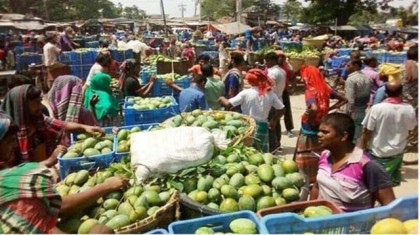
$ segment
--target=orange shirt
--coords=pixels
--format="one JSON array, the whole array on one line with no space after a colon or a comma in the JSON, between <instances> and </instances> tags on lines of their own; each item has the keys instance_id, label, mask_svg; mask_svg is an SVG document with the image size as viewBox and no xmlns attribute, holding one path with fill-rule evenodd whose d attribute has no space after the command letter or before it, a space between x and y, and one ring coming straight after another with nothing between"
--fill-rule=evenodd
<instances>
[{"instance_id":1,"label":"orange shirt","mask_svg":"<svg viewBox=\"0 0 420 235\"><path fill-rule=\"evenodd\" d=\"M192 71L190 72L194 74L200 74L198 75L202 74L201 68L200 64L197 64L193 66L188 70ZM213 74L218 74L218 69L214 67L213 68Z\"/></svg>"}]
</instances>

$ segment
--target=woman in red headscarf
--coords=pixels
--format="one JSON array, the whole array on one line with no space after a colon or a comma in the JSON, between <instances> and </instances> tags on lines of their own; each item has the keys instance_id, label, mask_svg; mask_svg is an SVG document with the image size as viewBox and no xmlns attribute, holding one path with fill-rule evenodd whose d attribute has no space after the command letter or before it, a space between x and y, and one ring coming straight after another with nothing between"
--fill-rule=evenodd
<instances>
[{"instance_id":1,"label":"woman in red headscarf","mask_svg":"<svg viewBox=\"0 0 420 235\"><path fill-rule=\"evenodd\" d=\"M224 97L219 97L219 102L229 108L235 107L241 104L242 113L250 116L255 119L257 126L254 137L254 147L264 152L268 152L269 148L268 135L268 128L274 127L279 121L279 118L284 114L284 105L273 92L271 89L274 83L271 79L269 79L263 71L259 69L251 69L246 74L245 78L251 86L251 88L242 90L235 97L228 99ZM275 117L270 120L270 126L268 122L268 116L272 106L276 109Z\"/></svg>"}]
</instances>

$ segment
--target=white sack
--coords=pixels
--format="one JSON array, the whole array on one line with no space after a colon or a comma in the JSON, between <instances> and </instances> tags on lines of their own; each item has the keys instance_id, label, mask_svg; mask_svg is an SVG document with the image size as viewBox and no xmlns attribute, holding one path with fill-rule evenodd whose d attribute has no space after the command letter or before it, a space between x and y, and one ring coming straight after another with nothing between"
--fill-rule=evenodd
<instances>
[{"instance_id":1,"label":"white sack","mask_svg":"<svg viewBox=\"0 0 420 235\"><path fill-rule=\"evenodd\" d=\"M178 127L147 132L140 132L131 134L131 162L137 178L139 182L143 182L152 175L157 175L163 173L174 173L182 169L203 164L210 160L213 155L215 147L222 149L226 148L229 142L221 131L209 132L206 128L200 127Z\"/></svg>"}]
</instances>

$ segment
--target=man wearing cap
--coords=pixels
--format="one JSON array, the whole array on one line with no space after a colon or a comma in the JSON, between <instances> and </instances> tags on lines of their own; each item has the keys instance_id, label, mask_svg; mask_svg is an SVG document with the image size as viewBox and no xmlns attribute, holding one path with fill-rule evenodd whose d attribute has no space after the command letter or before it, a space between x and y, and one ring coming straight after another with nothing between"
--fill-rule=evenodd
<instances>
[{"instance_id":1,"label":"man wearing cap","mask_svg":"<svg viewBox=\"0 0 420 235\"><path fill-rule=\"evenodd\" d=\"M71 51L75 49L80 46L80 45L72 41L71 39L74 35L75 33L73 29L69 26L69 28L68 26L60 37L59 42L60 47L62 51Z\"/></svg>"}]
</instances>

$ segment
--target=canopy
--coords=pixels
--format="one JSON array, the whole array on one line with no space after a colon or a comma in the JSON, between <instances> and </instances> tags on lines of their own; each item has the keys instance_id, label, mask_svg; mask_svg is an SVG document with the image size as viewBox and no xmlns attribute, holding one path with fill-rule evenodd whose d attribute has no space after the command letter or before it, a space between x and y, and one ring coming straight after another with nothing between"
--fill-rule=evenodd
<instances>
[{"instance_id":1,"label":"canopy","mask_svg":"<svg viewBox=\"0 0 420 235\"><path fill-rule=\"evenodd\" d=\"M366 27L362 26L343 25L341 26L330 26L330 29L334 31L334 30L341 31L369 31L370 29Z\"/></svg>"},{"instance_id":2,"label":"canopy","mask_svg":"<svg viewBox=\"0 0 420 235\"><path fill-rule=\"evenodd\" d=\"M228 34L241 34L245 32L246 30L251 29L251 27L247 25L243 24L239 22L231 22L233 23L219 24L212 24L213 27L222 32Z\"/></svg>"},{"instance_id":3,"label":"canopy","mask_svg":"<svg viewBox=\"0 0 420 235\"><path fill-rule=\"evenodd\" d=\"M13 23L15 28L17 29L24 30L42 30L48 25L43 24L38 21L14 21Z\"/></svg>"}]
</instances>

